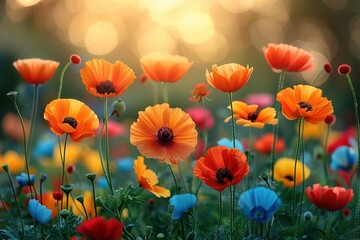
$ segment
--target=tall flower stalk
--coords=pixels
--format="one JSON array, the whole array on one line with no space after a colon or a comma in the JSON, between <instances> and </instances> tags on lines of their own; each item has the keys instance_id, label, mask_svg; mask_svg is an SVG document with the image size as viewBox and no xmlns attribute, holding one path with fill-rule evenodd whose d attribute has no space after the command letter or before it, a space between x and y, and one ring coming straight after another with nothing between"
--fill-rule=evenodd
<instances>
[{"instance_id":1,"label":"tall flower stalk","mask_svg":"<svg viewBox=\"0 0 360 240\"><path fill-rule=\"evenodd\" d=\"M355 115L356 126L356 130L357 148L358 152L357 156L360 157L360 124L359 119L358 104L355 90L353 86L352 81L350 76L351 68L348 64L343 64L338 67L338 73L345 76L348 82L351 92L353 100ZM356 188L355 195L355 199L356 203L358 203L360 199L360 161L358 161L356 170L357 172ZM360 208L359 204L356 204L355 211L355 217L356 237L359 238L360 236Z\"/></svg>"}]
</instances>

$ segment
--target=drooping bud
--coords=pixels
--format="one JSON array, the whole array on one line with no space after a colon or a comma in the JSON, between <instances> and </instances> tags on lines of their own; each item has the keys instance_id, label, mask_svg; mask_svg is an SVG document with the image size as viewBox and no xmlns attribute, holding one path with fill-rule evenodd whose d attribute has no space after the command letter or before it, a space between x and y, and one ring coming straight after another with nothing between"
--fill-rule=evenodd
<instances>
[{"instance_id":1,"label":"drooping bud","mask_svg":"<svg viewBox=\"0 0 360 240\"><path fill-rule=\"evenodd\" d=\"M72 54L70 57L70 59L71 63L76 64L76 65L81 63L81 59L79 55L75 54Z\"/></svg>"},{"instance_id":2,"label":"drooping bud","mask_svg":"<svg viewBox=\"0 0 360 240\"><path fill-rule=\"evenodd\" d=\"M351 71L351 67L347 64L341 64L338 68L338 73L341 75L346 75L350 73Z\"/></svg>"}]
</instances>

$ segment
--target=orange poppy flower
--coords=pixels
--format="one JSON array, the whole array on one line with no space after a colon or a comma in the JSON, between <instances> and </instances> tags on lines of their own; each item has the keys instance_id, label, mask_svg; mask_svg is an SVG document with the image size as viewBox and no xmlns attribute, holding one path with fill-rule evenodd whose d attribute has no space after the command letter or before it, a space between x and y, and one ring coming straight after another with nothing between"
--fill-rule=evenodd
<instances>
[{"instance_id":1,"label":"orange poppy flower","mask_svg":"<svg viewBox=\"0 0 360 240\"><path fill-rule=\"evenodd\" d=\"M314 65L314 61L312 56L308 52L304 50L291 45L285 44L277 44L271 43L267 45L269 46L263 48L263 50L266 60L273 70L275 72L285 71L290 72L299 72L312 69Z\"/></svg>"},{"instance_id":2,"label":"orange poppy flower","mask_svg":"<svg viewBox=\"0 0 360 240\"><path fill-rule=\"evenodd\" d=\"M255 150L265 155L266 155L270 154L272 150L272 146L274 138L274 136L272 133L268 133L255 140L254 145ZM284 150L285 148L285 143L284 139L278 138L277 139L275 148L275 152L278 153Z\"/></svg>"},{"instance_id":3,"label":"orange poppy flower","mask_svg":"<svg viewBox=\"0 0 360 240\"><path fill-rule=\"evenodd\" d=\"M50 60L45 60L37 58L32 58L30 59L20 59L14 62L13 61L13 65L17 70L25 81L31 84L43 84L50 80L54 74L59 65L59 62L54 61Z\"/></svg>"},{"instance_id":4,"label":"orange poppy flower","mask_svg":"<svg viewBox=\"0 0 360 240\"><path fill-rule=\"evenodd\" d=\"M146 77L153 80L157 82L175 82L185 75L191 66L192 66L193 62L189 62L189 60L185 57L177 55L172 55L161 53L155 53L141 57L140 61L141 67Z\"/></svg>"},{"instance_id":5,"label":"orange poppy flower","mask_svg":"<svg viewBox=\"0 0 360 240\"><path fill-rule=\"evenodd\" d=\"M233 104L234 118L237 118L236 124L241 125L245 126L243 127L248 127L263 128L265 124L268 124L275 125L278 123L278 119L275 119L276 113L275 109L270 107L265 108L260 111L258 111L258 105L254 104L250 105L247 105L246 103L239 101L233 101ZM231 118L231 116L227 118L226 117L225 122L228 122ZM230 109L230 105L228 108Z\"/></svg>"},{"instance_id":6,"label":"orange poppy flower","mask_svg":"<svg viewBox=\"0 0 360 240\"><path fill-rule=\"evenodd\" d=\"M321 187L320 184L315 184L311 187L305 189L306 194L312 203L317 207L321 209L325 209L329 211L335 211L344 208L353 198L354 194L352 189L346 189L342 187L333 187L325 186Z\"/></svg>"},{"instance_id":7,"label":"orange poppy flower","mask_svg":"<svg viewBox=\"0 0 360 240\"><path fill-rule=\"evenodd\" d=\"M282 113L288 120L292 120L297 119L302 117L308 122L315 124L322 122L329 115L333 113L333 109L332 102L326 98L322 97L322 90L309 85L297 85L293 88L287 88L281 91L277 95L277 101L281 102L282 108Z\"/></svg>"},{"instance_id":8,"label":"orange poppy flower","mask_svg":"<svg viewBox=\"0 0 360 240\"><path fill-rule=\"evenodd\" d=\"M235 148L228 148L224 146L216 146L207 150L205 156L196 161L193 172L195 176L199 178L205 182L209 186L214 189L218 191L223 191L226 187L238 184L249 172L249 166L246 160L246 156L242 152Z\"/></svg>"},{"instance_id":9,"label":"orange poppy flower","mask_svg":"<svg viewBox=\"0 0 360 240\"><path fill-rule=\"evenodd\" d=\"M82 102L74 99L56 99L51 102L46 106L44 114L44 118L48 123L50 127L51 131L57 135L61 135L65 133L69 134L72 140L76 142L80 142L83 138L87 137L91 137L95 136L95 131L99 125L99 121L97 115L86 105Z\"/></svg>"},{"instance_id":10,"label":"orange poppy flower","mask_svg":"<svg viewBox=\"0 0 360 240\"><path fill-rule=\"evenodd\" d=\"M209 84L213 87L221 91L226 92L234 92L242 88L248 81L253 71L253 67L249 68L249 66L245 67L239 64L233 63L228 63L230 64L225 64L218 67L217 65L213 65L211 74L206 68L206 77Z\"/></svg>"},{"instance_id":11,"label":"orange poppy flower","mask_svg":"<svg viewBox=\"0 0 360 240\"><path fill-rule=\"evenodd\" d=\"M129 86L134 82L135 76L134 71L121 61L117 61L113 64L103 59L93 59L93 60L86 62L84 66L80 71L82 81L85 86L87 91L94 96L99 97L106 98L111 97L118 96L124 93Z\"/></svg>"},{"instance_id":12,"label":"orange poppy flower","mask_svg":"<svg viewBox=\"0 0 360 240\"><path fill-rule=\"evenodd\" d=\"M156 186L158 183L158 178L155 172L150 169L148 169L146 165L144 163L144 158L140 155L134 162L134 169L137 176L137 180L140 185L145 189L151 192L156 196L159 197L163 197L165 198L170 197L170 190L167 189L162 187Z\"/></svg>"},{"instance_id":13,"label":"orange poppy flower","mask_svg":"<svg viewBox=\"0 0 360 240\"><path fill-rule=\"evenodd\" d=\"M139 112L139 116L136 122L131 125L130 132L130 142L137 147L140 153L147 158L154 158L162 162L177 164L177 161L186 159L194 150L197 143L197 132L195 128L195 124L189 115L179 108L171 108L166 103L148 107L143 111Z\"/></svg>"}]
</instances>

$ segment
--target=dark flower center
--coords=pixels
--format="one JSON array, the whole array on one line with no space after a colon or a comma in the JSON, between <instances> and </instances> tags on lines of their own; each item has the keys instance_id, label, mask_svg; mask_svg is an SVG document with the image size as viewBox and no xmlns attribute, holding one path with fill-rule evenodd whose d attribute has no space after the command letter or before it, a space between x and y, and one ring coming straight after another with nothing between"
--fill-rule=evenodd
<instances>
[{"instance_id":1,"label":"dark flower center","mask_svg":"<svg viewBox=\"0 0 360 240\"><path fill-rule=\"evenodd\" d=\"M268 215L266 210L262 207L261 206L257 206L252 209L250 213L253 218L260 221L265 221L263 220L267 219L267 215Z\"/></svg>"},{"instance_id":2,"label":"dark flower center","mask_svg":"<svg viewBox=\"0 0 360 240\"><path fill-rule=\"evenodd\" d=\"M172 129L168 127L163 127L159 129L157 134L158 140L160 144L166 144L170 142L174 139L174 135Z\"/></svg>"},{"instance_id":3,"label":"dark flower center","mask_svg":"<svg viewBox=\"0 0 360 240\"><path fill-rule=\"evenodd\" d=\"M103 81L96 87L97 93L102 94L106 94L115 93L115 89L113 85L113 82L109 80L104 80L106 81Z\"/></svg>"},{"instance_id":4,"label":"dark flower center","mask_svg":"<svg viewBox=\"0 0 360 240\"><path fill-rule=\"evenodd\" d=\"M75 118L71 117L66 117L64 118L62 123L66 123L68 124L75 129L77 126L77 122Z\"/></svg>"},{"instance_id":5,"label":"dark flower center","mask_svg":"<svg viewBox=\"0 0 360 240\"><path fill-rule=\"evenodd\" d=\"M231 182L233 178L232 174L231 174L230 170L225 167L226 168L219 168L216 172L216 177L217 181L221 184L225 184L225 183L224 179L226 178Z\"/></svg>"},{"instance_id":6,"label":"dark flower center","mask_svg":"<svg viewBox=\"0 0 360 240\"><path fill-rule=\"evenodd\" d=\"M294 177L290 175L286 175L284 178L290 181L294 181Z\"/></svg>"},{"instance_id":7,"label":"dark flower center","mask_svg":"<svg viewBox=\"0 0 360 240\"><path fill-rule=\"evenodd\" d=\"M248 120L252 121L250 122L255 122L259 114L257 113L259 112L250 112L248 115Z\"/></svg>"},{"instance_id":8,"label":"dark flower center","mask_svg":"<svg viewBox=\"0 0 360 240\"><path fill-rule=\"evenodd\" d=\"M300 102L297 104L301 107L299 108L306 108L306 112L311 111L312 111L312 107L309 103L305 102Z\"/></svg>"}]
</instances>

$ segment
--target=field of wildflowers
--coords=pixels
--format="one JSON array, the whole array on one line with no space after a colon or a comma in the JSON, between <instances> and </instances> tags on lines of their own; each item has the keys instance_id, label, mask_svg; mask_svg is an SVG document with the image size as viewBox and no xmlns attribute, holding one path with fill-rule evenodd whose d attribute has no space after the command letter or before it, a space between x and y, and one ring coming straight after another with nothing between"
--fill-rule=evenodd
<instances>
[{"instance_id":1,"label":"field of wildflowers","mask_svg":"<svg viewBox=\"0 0 360 240\"><path fill-rule=\"evenodd\" d=\"M123 61L111 63L103 59L95 59L82 63L80 56L73 54L62 69L57 96L52 96L43 110L38 106L39 86L48 83L61 64L53 60L25 59L14 61L13 65L23 80L34 88L31 115L28 122L18 105L20 92L12 91L7 94L16 114L10 114L5 117L13 127L7 127L8 139L3 140L3 152L0 159L3 183L0 193L0 239L244 239L360 239L360 218L359 199L360 189L358 161L360 148L358 106L351 78L351 66L344 64L339 66L336 73L329 62L317 71L335 75L349 85L348 95L353 97L355 125L334 134L331 128L336 121L333 104L326 92L307 83L289 86L286 80L288 72L297 73L316 68L309 52L292 45L271 43L263 48L264 60L278 77L278 91L272 95L254 94L239 101L235 96L251 79L252 71L259 71L256 67L230 63L204 70L203 82L195 84L184 99L188 99L188 108L182 109L173 104L167 90L168 84L181 84L181 79L194 64L185 57L165 54L153 54L142 57L140 63L143 74L137 74ZM155 102L141 111L129 122L121 118L126 108L126 99L119 98L125 91L129 91L136 78L143 82L150 82L161 89L161 98L154 96ZM85 103L74 98L62 98L62 85L67 82L66 69L73 64L81 66L79 76L85 89L95 100L103 102L103 115L99 116ZM212 91L220 91L229 103L223 107L224 116L215 116L211 98ZM114 159L114 153L131 147L127 158ZM38 128L37 116L41 116L49 129ZM208 132L216 127L221 134L212 135ZM296 121L295 129L288 123Z\"/></svg>"}]
</instances>

